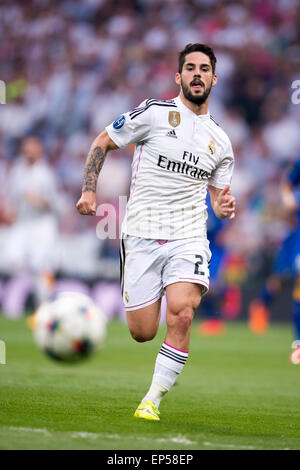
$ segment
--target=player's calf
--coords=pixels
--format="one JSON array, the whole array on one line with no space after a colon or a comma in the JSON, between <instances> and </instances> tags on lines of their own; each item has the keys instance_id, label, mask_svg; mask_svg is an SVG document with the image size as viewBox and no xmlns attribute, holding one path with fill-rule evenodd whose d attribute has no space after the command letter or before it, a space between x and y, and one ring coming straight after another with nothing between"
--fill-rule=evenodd
<instances>
[{"instance_id":1,"label":"player's calf","mask_svg":"<svg viewBox=\"0 0 300 470\"><path fill-rule=\"evenodd\" d=\"M202 290L200 285L184 283L176 283L167 287L167 331L166 342L174 347L176 347L184 350L188 349L190 333L194 312L200 303Z\"/></svg>"},{"instance_id":2,"label":"player's calf","mask_svg":"<svg viewBox=\"0 0 300 470\"><path fill-rule=\"evenodd\" d=\"M163 396L171 389L182 370L188 358L189 353L188 349L189 345L190 332L195 309L200 304L202 289L200 285L189 283L174 283L166 287L167 299L167 334L156 359L154 372L151 385L141 404L135 413L135 416L147 419L152 419L149 412L145 411L146 403L151 403L158 407Z\"/></svg>"}]
</instances>

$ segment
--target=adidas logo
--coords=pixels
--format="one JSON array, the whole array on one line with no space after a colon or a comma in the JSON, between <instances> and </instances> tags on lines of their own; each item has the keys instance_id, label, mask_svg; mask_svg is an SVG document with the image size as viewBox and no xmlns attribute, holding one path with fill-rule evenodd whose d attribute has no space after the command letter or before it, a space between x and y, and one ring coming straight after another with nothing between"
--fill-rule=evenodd
<instances>
[{"instance_id":1,"label":"adidas logo","mask_svg":"<svg viewBox=\"0 0 300 470\"><path fill-rule=\"evenodd\" d=\"M173 137L173 138L177 138L177 136L175 132L175 130L170 130L172 131L167 132L166 136Z\"/></svg>"}]
</instances>

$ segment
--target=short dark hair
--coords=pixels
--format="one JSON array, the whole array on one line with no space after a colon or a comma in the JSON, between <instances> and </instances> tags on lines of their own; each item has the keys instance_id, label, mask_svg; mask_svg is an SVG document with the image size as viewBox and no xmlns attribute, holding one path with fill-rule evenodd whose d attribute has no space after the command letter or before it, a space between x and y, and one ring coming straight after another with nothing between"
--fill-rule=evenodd
<instances>
[{"instance_id":1,"label":"short dark hair","mask_svg":"<svg viewBox=\"0 0 300 470\"><path fill-rule=\"evenodd\" d=\"M184 64L186 55L193 52L201 52L207 55L210 59L211 64L213 73L215 73L216 63L217 60L213 50L211 47L205 44L195 43L194 44L190 43L179 53L178 60L178 72L180 73L182 72L183 64Z\"/></svg>"}]
</instances>

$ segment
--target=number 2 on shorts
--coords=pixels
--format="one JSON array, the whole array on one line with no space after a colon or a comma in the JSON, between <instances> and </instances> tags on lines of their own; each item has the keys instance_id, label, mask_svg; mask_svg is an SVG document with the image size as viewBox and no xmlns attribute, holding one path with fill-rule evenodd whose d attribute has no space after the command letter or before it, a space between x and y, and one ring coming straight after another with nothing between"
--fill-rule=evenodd
<instances>
[{"instance_id":1,"label":"number 2 on shorts","mask_svg":"<svg viewBox=\"0 0 300 470\"><path fill-rule=\"evenodd\" d=\"M200 261L196 261L195 264L194 274L199 275L205 275L205 272L201 271L200 270L200 266L203 265L203 256L199 255L195 255L195 258L199 260Z\"/></svg>"}]
</instances>

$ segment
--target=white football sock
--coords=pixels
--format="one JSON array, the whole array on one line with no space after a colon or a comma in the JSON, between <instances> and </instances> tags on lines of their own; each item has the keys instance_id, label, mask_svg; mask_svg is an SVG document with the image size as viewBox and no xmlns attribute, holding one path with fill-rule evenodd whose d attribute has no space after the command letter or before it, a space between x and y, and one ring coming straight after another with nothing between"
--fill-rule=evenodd
<instances>
[{"instance_id":1,"label":"white football sock","mask_svg":"<svg viewBox=\"0 0 300 470\"><path fill-rule=\"evenodd\" d=\"M182 370L188 357L188 351L183 351L173 347L164 342L157 356L156 360L154 373L151 386L145 397L143 398L142 403L150 399L157 406L159 406L161 399L174 384L179 374Z\"/></svg>"}]
</instances>

